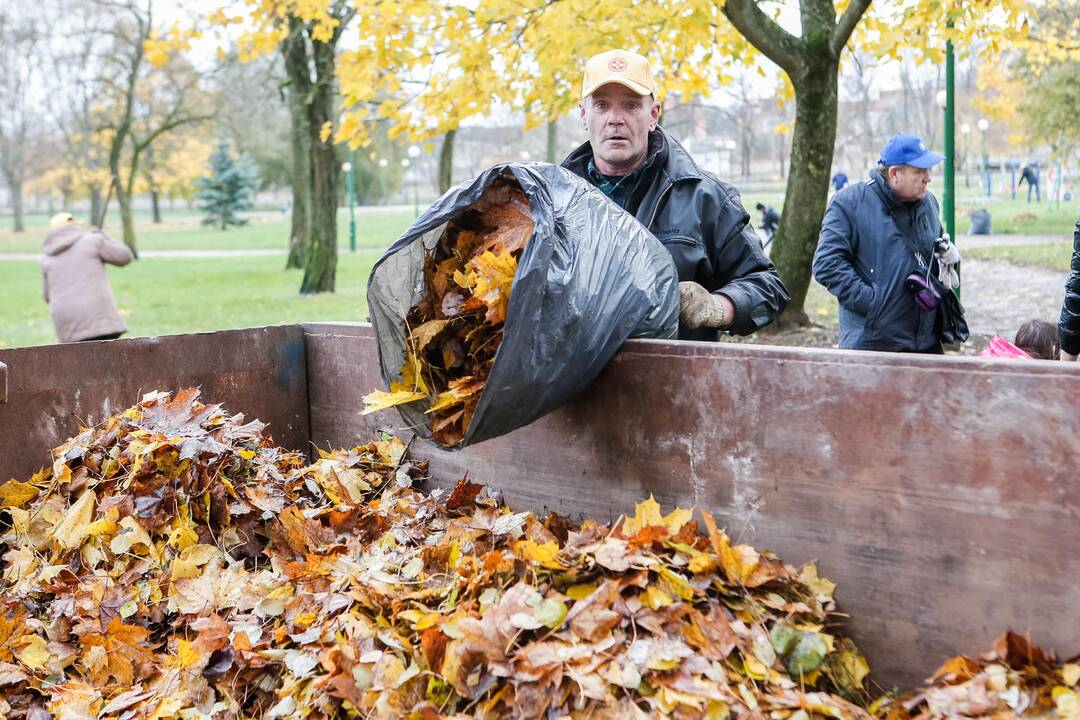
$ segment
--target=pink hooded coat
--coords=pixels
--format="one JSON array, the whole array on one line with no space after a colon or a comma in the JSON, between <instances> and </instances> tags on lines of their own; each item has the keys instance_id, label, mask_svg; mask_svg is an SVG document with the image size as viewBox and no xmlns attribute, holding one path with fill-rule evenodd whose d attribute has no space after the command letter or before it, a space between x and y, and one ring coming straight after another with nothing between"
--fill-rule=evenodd
<instances>
[{"instance_id":1,"label":"pink hooded coat","mask_svg":"<svg viewBox=\"0 0 1080 720\"><path fill-rule=\"evenodd\" d=\"M109 238L99 231L85 232L76 225L70 224L48 231L43 243L44 256L41 263L44 299L48 302L53 323L60 342L70 342L124 332L127 328L118 312L103 263L121 266L128 264L134 257L125 245Z\"/></svg>"}]
</instances>

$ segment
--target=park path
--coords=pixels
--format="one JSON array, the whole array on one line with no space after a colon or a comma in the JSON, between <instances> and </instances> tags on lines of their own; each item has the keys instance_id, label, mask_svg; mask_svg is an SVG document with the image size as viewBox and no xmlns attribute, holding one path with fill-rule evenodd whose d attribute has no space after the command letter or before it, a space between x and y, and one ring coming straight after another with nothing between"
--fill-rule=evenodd
<instances>
[{"instance_id":1,"label":"park path","mask_svg":"<svg viewBox=\"0 0 1080 720\"><path fill-rule=\"evenodd\" d=\"M140 258L190 258L194 259L209 258L228 258L262 256L285 255L286 249L235 249L233 250L144 250L139 253ZM40 261L41 253L0 253L0 261ZM348 252L348 248L338 250L342 252Z\"/></svg>"},{"instance_id":2,"label":"park path","mask_svg":"<svg viewBox=\"0 0 1080 720\"><path fill-rule=\"evenodd\" d=\"M183 259L228 258L285 255L286 249L264 248L263 249L187 250L145 250L140 252L140 258L166 258ZM977 236L959 235L956 243L961 249L970 248L1003 246L1069 243L1072 238L1065 236L1014 235L984 236ZM0 261L38 261L41 257L40 253L0 253ZM340 247L339 252L348 252L348 247ZM364 251L378 248L359 248Z\"/></svg>"},{"instance_id":3,"label":"park path","mask_svg":"<svg viewBox=\"0 0 1080 720\"><path fill-rule=\"evenodd\" d=\"M1056 322L1059 316L1064 295L1064 286L1069 273L1068 267L1059 271L1035 267L1021 266L1001 261L970 259L962 262L962 277L961 298L972 334L987 335L999 334L1012 341L1018 327L1027 320L1038 319Z\"/></svg>"}]
</instances>

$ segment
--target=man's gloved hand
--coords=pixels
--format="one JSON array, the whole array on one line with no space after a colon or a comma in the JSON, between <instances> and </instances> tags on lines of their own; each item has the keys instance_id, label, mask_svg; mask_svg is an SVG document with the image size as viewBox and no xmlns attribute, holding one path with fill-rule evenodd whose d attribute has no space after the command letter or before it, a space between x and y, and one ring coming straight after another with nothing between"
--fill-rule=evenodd
<instances>
[{"instance_id":1,"label":"man's gloved hand","mask_svg":"<svg viewBox=\"0 0 1080 720\"><path fill-rule=\"evenodd\" d=\"M956 268L961 259L959 251L951 240L949 235L946 231L936 243L935 249L939 263L938 279L947 289L954 289L959 287L959 278Z\"/></svg>"},{"instance_id":2,"label":"man's gloved hand","mask_svg":"<svg viewBox=\"0 0 1080 720\"><path fill-rule=\"evenodd\" d=\"M730 300L722 295L713 294L701 285L692 281L679 282L680 298L680 325L686 329L711 328L725 328L730 326L733 320L734 312L734 307Z\"/></svg>"}]
</instances>

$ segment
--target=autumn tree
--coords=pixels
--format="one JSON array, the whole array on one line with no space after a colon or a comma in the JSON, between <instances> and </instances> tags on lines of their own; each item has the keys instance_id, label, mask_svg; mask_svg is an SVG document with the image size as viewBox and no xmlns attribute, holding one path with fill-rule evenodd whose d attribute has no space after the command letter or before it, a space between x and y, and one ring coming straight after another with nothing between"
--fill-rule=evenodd
<instances>
[{"instance_id":1,"label":"autumn tree","mask_svg":"<svg viewBox=\"0 0 1080 720\"><path fill-rule=\"evenodd\" d=\"M241 60L248 61L273 53L280 53L284 64L292 150L293 224L290 239L290 265L295 265L301 256L304 271L300 293L334 292L337 261L337 215L340 172L340 160L332 138L337 114L337 47L343 33L358 12L349 0L242 0L229 6L228 11L217 10L208 19L219 27L238 26L241 32L236 42Z\"/></svg>"},{"instance_id":2,"label":"autumn tree","mask_svg":"<svg viewBox=\"0 0 1080 720\"><path fill-rule=\"evenodd\" d=\"M99 78L101 100L108 109L100 128L107 139L111 191L116 197L120 212L124 243L137 253L132 207L133 194L139 175L139 166L146 153L159 138L179 128L208 120L212 115L201 86L203 73L182 56L191 37L182 35L166 39L155 25L154 0L128 0L118 3L107 0L94 0L97 5L116 13L110 32L111 43L102 62L102 74Z\"/></svg>"},{"instance_id":3,"label":"autumn tree","mask_svg":"<svg viewBox=\"0 0 1080 720\"><path fill-rule=\"evenodd\" d=\"M39 52L44 42L44 27L27 0L15 0L0 9L0 111L0 172L10 192L13 211L13 228L15 232L25 231L23 212L23 186L31 156L31 141L40 124L41 73Z\"/></svg>"}]
</instances>

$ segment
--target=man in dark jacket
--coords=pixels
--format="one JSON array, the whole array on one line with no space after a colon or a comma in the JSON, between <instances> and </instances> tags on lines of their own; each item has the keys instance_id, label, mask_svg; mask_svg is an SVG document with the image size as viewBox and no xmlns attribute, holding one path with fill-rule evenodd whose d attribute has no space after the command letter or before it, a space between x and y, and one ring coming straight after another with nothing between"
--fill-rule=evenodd
<instances>
[{"instance_id":1,"label":"man in dark jacket","mask_svg":"<svg viewBox=\"0 0 1080 720\"><path fill-rule=\"evenodd\" d=\"M940 272L937 243L943 235L937 200L927 191L931 168L944 159L942 155L930 152L919 137L904 134L893 137L882 151L878 165L866 182L851 185L835 195L826 212L813 263L813 277L840 300L840 347L850 349L935 353L943 352L936 321L939 309L922 310L905 282L912 273L945 275L960 258L951 244L945 273Z\"/></svg>"},{"instance_id":2,"label":"man in dark jacket","mask_svg":"<svg viewBox=\"0 0 1080 720\"><path fill-rule=\"evenodd\" d=\"M595 55L587 62L583 82L581 119L590 139L565 158L563 166L592 183L623 209L631 213L665 245L673 257L680 281L680 339L715 340L723 330L739 335L749 334L773 321L787 302L789 295L753 229L737 191L698 167L684 148L658 124L659 106L653 95L654 84L646 58L620 49Z\"/></svg>"},{"instance_id":3,"label":"man in dark jacket","mask_svg":"<svg viewBox=\"0 0 1080 720\"><path fill-rule=\"evenodd\" d=\"M780 222L781 218L778 212L771 206L767 206L762 203L757 203L755 207L758 211L762 213L762 222L760 228L766 234L766 238L769 242L773 238Z\"/></svg>"},{"instance_id":4,"label":"man in dark jacket","mask_svg":"<svg viewBox=\"0 0 1080 720\"><path fill-rule=\"evenodd\" d=\"M1030 204L1032 191L1034 189L1036 196L1036 203L1041 202L1041 197L1039 187L1039 179L1037 169L1032 167L1030 164L1025 164L1022 169L1020 178L1017 183L1018 188L1026 181L1028 185L1027 203Z\"/></svg>"},{"instance_id":5,"label":"man in dark jacket","mask_svg":"<svg viewBox=\"0 0 1080 720\"><path fill-rule=\"evenodd\" d=\"M1074 231L1074 247L1071 260L1071 272L1065 287L1065 295L1058 326L1060 339L1060 358L1064 361L1076 361L1080 351L1080 218L1078 218Z\"/></svg>"}]
</instances>

